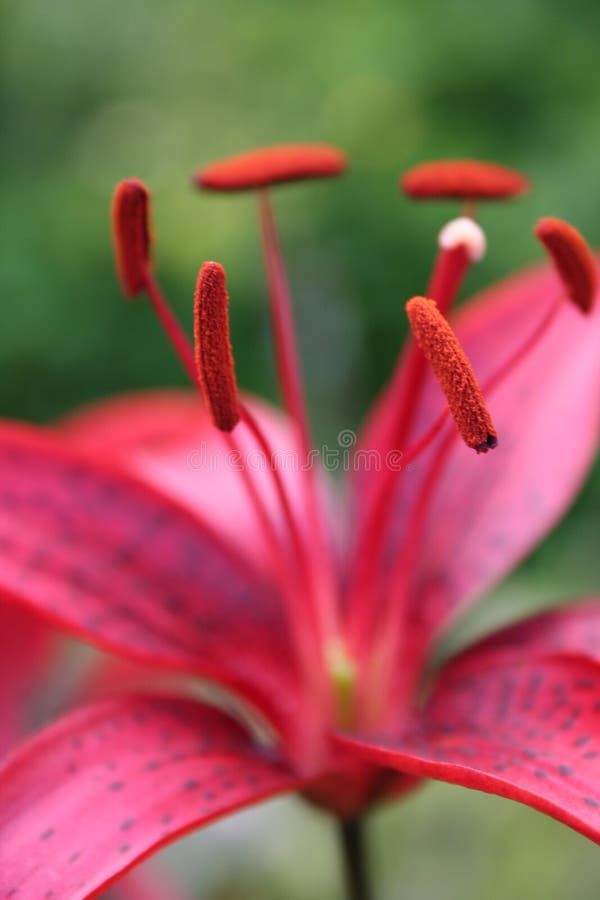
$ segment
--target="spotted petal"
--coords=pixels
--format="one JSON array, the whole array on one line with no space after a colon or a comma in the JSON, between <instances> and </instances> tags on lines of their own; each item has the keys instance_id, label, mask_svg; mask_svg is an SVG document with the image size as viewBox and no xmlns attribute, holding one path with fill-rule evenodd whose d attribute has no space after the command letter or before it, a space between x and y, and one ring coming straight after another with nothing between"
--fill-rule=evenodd
<instances>
[{"instance_id":1,"label":"spotted petal","mask_svg":"<svg viewBox=\"0 0 600 900\"><path fill-rule=\"evenodd\" d=\"M140 481L109 466L70 451L34 429L5 424L0 430L0 590L10 598L96 645L152 665L179 670L220 681L244 694L279 722L292 714L297 683L293 652L280 604L274 590L212 532L207 524Z\"/></svg>"},{"instance_id":2,"label":"spotted petal","mask_svg":"<svg viewBox=\"0 0 600 900\"><path fill-rule=\"evenodd\" d=\"M597 663L571 658L556 658L503 666L481 655L478 666L472 664L467 672L451 667L442 675L424 711L392 738L343 741L371 760L413 776L428 777L492 793L527 804L559 820L600 843L600 667Z\"/></svg>"},{"instance_id":3,"label":"spotted petal","mask_svg":"<svg viewBox=\"0 0 600 900\"><path fill-rule=\"evenodd\" d=\"M299 782L280 759L256 746L240 727L217 711L192 701L167 697L133 696L91 705L63 719L24 746L0 769L0 895L73 900L91 897L142 858L185 833L233 811L297 787Z\"/></svg>"}]
</instances>

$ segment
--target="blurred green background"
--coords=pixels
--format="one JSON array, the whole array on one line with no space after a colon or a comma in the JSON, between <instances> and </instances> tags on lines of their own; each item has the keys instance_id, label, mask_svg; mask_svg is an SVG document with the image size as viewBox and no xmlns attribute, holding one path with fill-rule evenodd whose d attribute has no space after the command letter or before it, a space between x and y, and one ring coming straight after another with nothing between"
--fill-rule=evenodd
<instances>
[{"instance_id":1,"label":"blurred green background","mask_svg":"<svg viewBox=\"0 0 600 900\"><path fill-rule=\"evenodd\" d=\"M451 155L496 159L529 173L536 191L521 202L484 208L481 217L489 239L489 254L468 279L473 290L540 255L530 228L540 213L572 219L592 242L600 243L597 177L600 154L600 78L597 71L600 7L596 0L506 0L501 6L466 0L409 3L396 0L305 0L301 3L260 0L0 0L0 259L4 314L0 346L0 409L5 416L47 421L75 406L120 390L186 383L146 304L122 301L113 274L108 217L112 185L123 176L141 176L153 189L159 275L184 322L190 325L192 288L200 262L212 257L226 264L232 297L232 326L239 378L244 387L276 398L252 197L200 195L190 188L190 174L204 162L257 145L279 141L324 140L347 150L352 168L342 180L281 189L276 200L294 290L312 409L320 438L330 441L341 427L354 428L392 365L405 328L401 302L426 284L438 227L455 212L452 205L415 206L398 196L398 173L420 159ZM400 807L375 814L371 835L380 897L564 899L577 879L578 898L595 898L600 877L600 853L584 839L520 806L444 786L432 786ZM221 875L212 852L203 896L235 881L226 897L335 897L338 877L326 820L281 801L190 840L196 848L222 847ZM475 615L467 627L474 631L564 596L598 588L595 515L600 501L600 477L596 474L568 520L523 569ZM252 834L253 846L230 836Z\"/></svg>"}]
</instances>

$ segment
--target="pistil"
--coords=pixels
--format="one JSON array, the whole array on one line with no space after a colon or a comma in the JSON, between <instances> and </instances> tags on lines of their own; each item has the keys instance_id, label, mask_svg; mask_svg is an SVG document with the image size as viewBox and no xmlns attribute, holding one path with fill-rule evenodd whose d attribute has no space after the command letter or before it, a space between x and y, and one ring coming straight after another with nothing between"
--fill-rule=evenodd
<instances>
[{"instance_id":1,"label":"pistil","mask_svg":"<svg viewBox=\"0 0 600 900\"><path fill-rule=\"evenodd\" d=\"M430 282L430 295L444 313L449 310L471 265L483 257L486 247L485 234L477 223L467 217L460 217L447 223L438 236L438 252ZM394 412L385 437L383 450L402 450L412 429L419 406L427 373L427 361L418 346L410 344L407 351L399 358L387 392L386 403ZM356 598L374 590L373 572L377 571L384 540L395 499L395 487L398 474L392 467L385 467L376 485L365 515L364 522L357 539L360 547L351 591ZM351 603L351 607L360 611L355 615L350 627L351 641L353 647L361 643L365 627L367 603ZM415 447L403 451L402 461L404 470L415 457ZM441 424L416 447L417 455L433 440Z\"/></svg>"}]
</instances>

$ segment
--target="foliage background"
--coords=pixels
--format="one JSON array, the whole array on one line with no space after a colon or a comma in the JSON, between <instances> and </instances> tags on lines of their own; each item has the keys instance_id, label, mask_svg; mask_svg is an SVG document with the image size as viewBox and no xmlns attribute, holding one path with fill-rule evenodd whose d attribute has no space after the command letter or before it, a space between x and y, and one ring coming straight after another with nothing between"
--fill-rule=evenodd
<instances>
[{"instance_id":1,"label":"foliage background","mask_svg":"<svg viewBox=\"0 0 600 900\"><path fill-rule=\"evenodd\" d=\"M352 166L344 180L280 190L277 203L297 304L311 402L320 439L332 442L339 428L354 427L389 371L405 330L401 302L426 283L437 229L454 211L441 205L415 207L399 197L394 183L402 169L420 159L448 155L489 157L523 169L533 178L536 192L521 202L482 210L490 246L487 258L469 278L472 290L540 255L530 229L538 214L555 214L571 219L597 244L600 240L597 187L600 152L600 79L596 70L600 7L594 0L507 0L494 5L468 0L410 3L405 0L219 0L0 0L0 269L4 311L0 344L0 407L2 415L47 421L75 406L116 391L185 382L145 303L124 303L115 284L107 222L112 185L123 176L139 175L154 189L159 273L180 314L189 325L194 277L202 260L216 257L227 266L233 300L232 328L240 381L245 387L276 398L252 198L199 195L189 187L189 174L206 161L252 146L282 140L326 140L347 149ZM593 845L543 817L505 801L434 785L396 809L375 813L371 832L380 896L424 898L564 898L577 879L580 900L596 896L600 859ZM186 870L186 846L204 863L197 896L249 897L256 882L256 897L335 897L338 887L327 820L280 800L265 811L249 813L189 840L175 860ZM466 625L472 632L560 597L599 588L595 537L600 478L597 472L568 520L526 567Z\"/></svg>"}]
</instances>

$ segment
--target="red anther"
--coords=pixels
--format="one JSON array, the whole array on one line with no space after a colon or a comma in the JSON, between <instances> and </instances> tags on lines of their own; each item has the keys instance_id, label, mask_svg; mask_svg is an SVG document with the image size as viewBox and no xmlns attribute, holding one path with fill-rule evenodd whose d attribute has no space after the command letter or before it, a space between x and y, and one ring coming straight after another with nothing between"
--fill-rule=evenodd
<instances>
[{"instance_id":1,"label":"red anther","mask_svg":"<svg viewBox=\"0 0 600 900\"><path fill-rule=\"evenodd\" d=\"M347 164L345 154L333 147L322 144L310 144L284 144L253 150L209 165L200 170L194 177L194 183L203 188L224 191L233 191L267 187L273 184L292 181L335 176L343 172Z\"/></svg>"},{"instance_id":2,"label":"red anther","mask_svg":"<svg viewBox=\"0 0 600 900\"><path fill-rule=\"evenodd\" d=\"M132 298L145 290L150 264L151 238L150 221L150 193L142 181L135 179L128 179L120 182L115 189L112 208L113 235L117 272L122 290L126 297Z\"/></svg>"},{"instance_id":3,"label":"red anther","mask_svg":"<svg viewBox=\"0 0 600 900\"><path fill-rule=\"evenodd\" d=\"M460 434L467 445L478 452L485 452L497 446L497 435L481 391L470 363L452 329L433 301L422 297L413 297L405 306L414 336L429 362L444 393Z\"/></svg>"},{"instance_id":4,"label":"red anther","mask_svg":"<svg viewBox=\"0 0 600 900\"><path fill-rule=\"evenodd\" d=\"M500 165L480 161L463 159L465 160L441 160L420 164L405 173L400 182L402 190L409 196L415 199L442 199L447 198L462 200L503 199L519 195L527 191L530 187L528 179L518 172Z\"/></svg>"},{"instance_id":5,"label":"red anther","mask_svg":"<svg viewBox=\"0 0 600 900\"><path fill-rule=\"evenodd\" d=\"M226 432L231 432L240 420L240 409L233 357L230 340L228 309L229 298L227 293L224 268L217 262L205 262L199 272L194 301L194 327L196 362L200 383L207 407L217 428Z\"/></svg>"},{"instance_id":6,"label":"red anther","mask_svg":"<svg viewBox=\"0 0 600 900\"><path fill-rule=\"evenodd\" d=\"M535 234L548 252L569 297L584 313L589 313L592 308L597 287L597 265L591 249L578 230L568 223L558 218L541 218L535 228Z\"/></svg>"}]
</instances>

